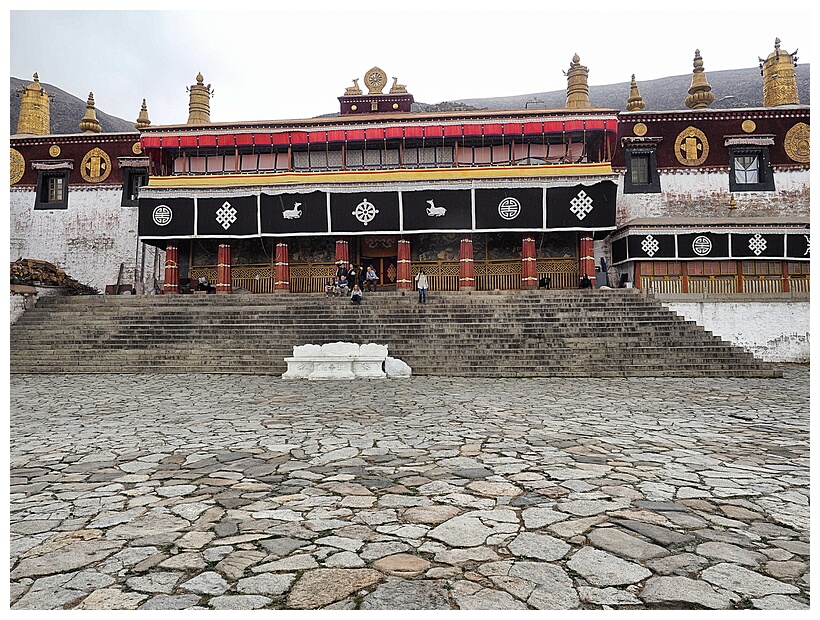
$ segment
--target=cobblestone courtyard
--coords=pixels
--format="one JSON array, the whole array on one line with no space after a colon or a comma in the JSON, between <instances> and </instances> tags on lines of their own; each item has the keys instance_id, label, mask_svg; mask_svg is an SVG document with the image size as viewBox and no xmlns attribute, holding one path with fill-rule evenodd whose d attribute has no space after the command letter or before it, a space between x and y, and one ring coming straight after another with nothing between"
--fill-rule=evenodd
<instances>
[{"instance_id":1,"label":"cobblestone courtyard","mask_svg":"<svg viewBox=\"0 0 820 620\"><path fill-rule=\"evenodd\" d=\"M12 609L647 609L802 609L809 605L809 367L785 366L783 379L472 379L416 377L406 380L357 380L349 383L294 381L246 375L12 375L10 382L10 588Z\"/></svg>"}]
</instances>

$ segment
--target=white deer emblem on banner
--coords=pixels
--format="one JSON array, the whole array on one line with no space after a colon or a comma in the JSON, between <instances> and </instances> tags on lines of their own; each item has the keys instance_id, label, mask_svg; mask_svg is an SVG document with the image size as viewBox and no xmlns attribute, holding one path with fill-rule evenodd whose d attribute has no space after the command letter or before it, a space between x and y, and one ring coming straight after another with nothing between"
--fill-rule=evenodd
<instances>
[{"instance_id":1,"label":"white deer emblem on banner","mask_svg":"<svg viewBox=\"0 0 820 620\"><path fill-rule=\"evenodd\" d=\"M446 208L442 206L436 206L433 199L426 201L430 206L426 210L428 216L433 217L440 217L446 215Z\"/></svg>"},{"instance_id":2,"label":"white deer emblem on banner","mask_svg":"<svg viewBox=\"0 0 820 620\"><path fill-rule=\"evenodd\" d=\"M289 210L283 210L283 219L297 219L301 217L302 211L298 208L303 204L299 202L295 202L293 208Z\"/></svg>"}]
</instances>

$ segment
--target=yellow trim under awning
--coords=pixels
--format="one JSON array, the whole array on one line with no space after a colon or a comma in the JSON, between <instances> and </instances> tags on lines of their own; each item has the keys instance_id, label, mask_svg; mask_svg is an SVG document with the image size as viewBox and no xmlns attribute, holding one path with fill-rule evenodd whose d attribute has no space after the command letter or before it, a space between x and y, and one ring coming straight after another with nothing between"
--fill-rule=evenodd
<instances>
[{"instance_id":1,"label":"yellow trim under awning","mask_svg":"<svg viewBox=\"0 0 820 620\"><path fill-rule=\"evenodd\" d=\"M611 163L535 165L498 167L440 168L402 169L360 171L289 172L265 174L178 175L167 177L150 176L148 188L189 188L238 187L276 185L358 183L383 183L387 182L489 179L528 179L542 177L569 176L585 176L613 174Z\"/></svg>"}]
</instances>

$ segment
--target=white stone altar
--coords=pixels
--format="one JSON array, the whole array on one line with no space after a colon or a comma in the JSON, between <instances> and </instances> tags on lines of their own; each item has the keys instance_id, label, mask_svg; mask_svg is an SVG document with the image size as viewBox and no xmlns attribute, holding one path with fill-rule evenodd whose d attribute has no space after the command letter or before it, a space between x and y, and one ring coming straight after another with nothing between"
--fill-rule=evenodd
<instances>
[{"instance_id":1,"label":"white stone altar","mask_svg":"<svg viewBox=\"0 0 820 620\"><path fill-rule=\"evenodd\" d=\"M333 380L345 380L357 378L383 378L387 376L383 369L388 351L388 346L370 343L361 345L347 342L337 342L320 345L312 344L293 346L293 356L284 359L288 366L287 371L281 377L285 379Z\"/></svg>"}]
</instances>

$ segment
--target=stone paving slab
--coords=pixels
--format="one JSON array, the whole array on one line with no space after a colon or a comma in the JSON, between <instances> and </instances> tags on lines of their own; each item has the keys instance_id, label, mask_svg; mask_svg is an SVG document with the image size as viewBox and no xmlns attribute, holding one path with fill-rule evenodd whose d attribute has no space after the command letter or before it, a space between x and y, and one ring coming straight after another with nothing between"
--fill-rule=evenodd
<instances>
[{"instance_id":1,"label":"stone paving slab","mask_svg":"<svg viewBox=\"0 0 820 620\"><path fill-rule=\"evenodd\" d=\"M482 379L414 377L400 381L357 379L343 386L242 375L11 375L10 383L10 604L12 609L154 610L369 609L807 609L809 605L809 367L783 366L783 379L639 378L605 382L595 379Z\"/></svg>"}]
</instances>

